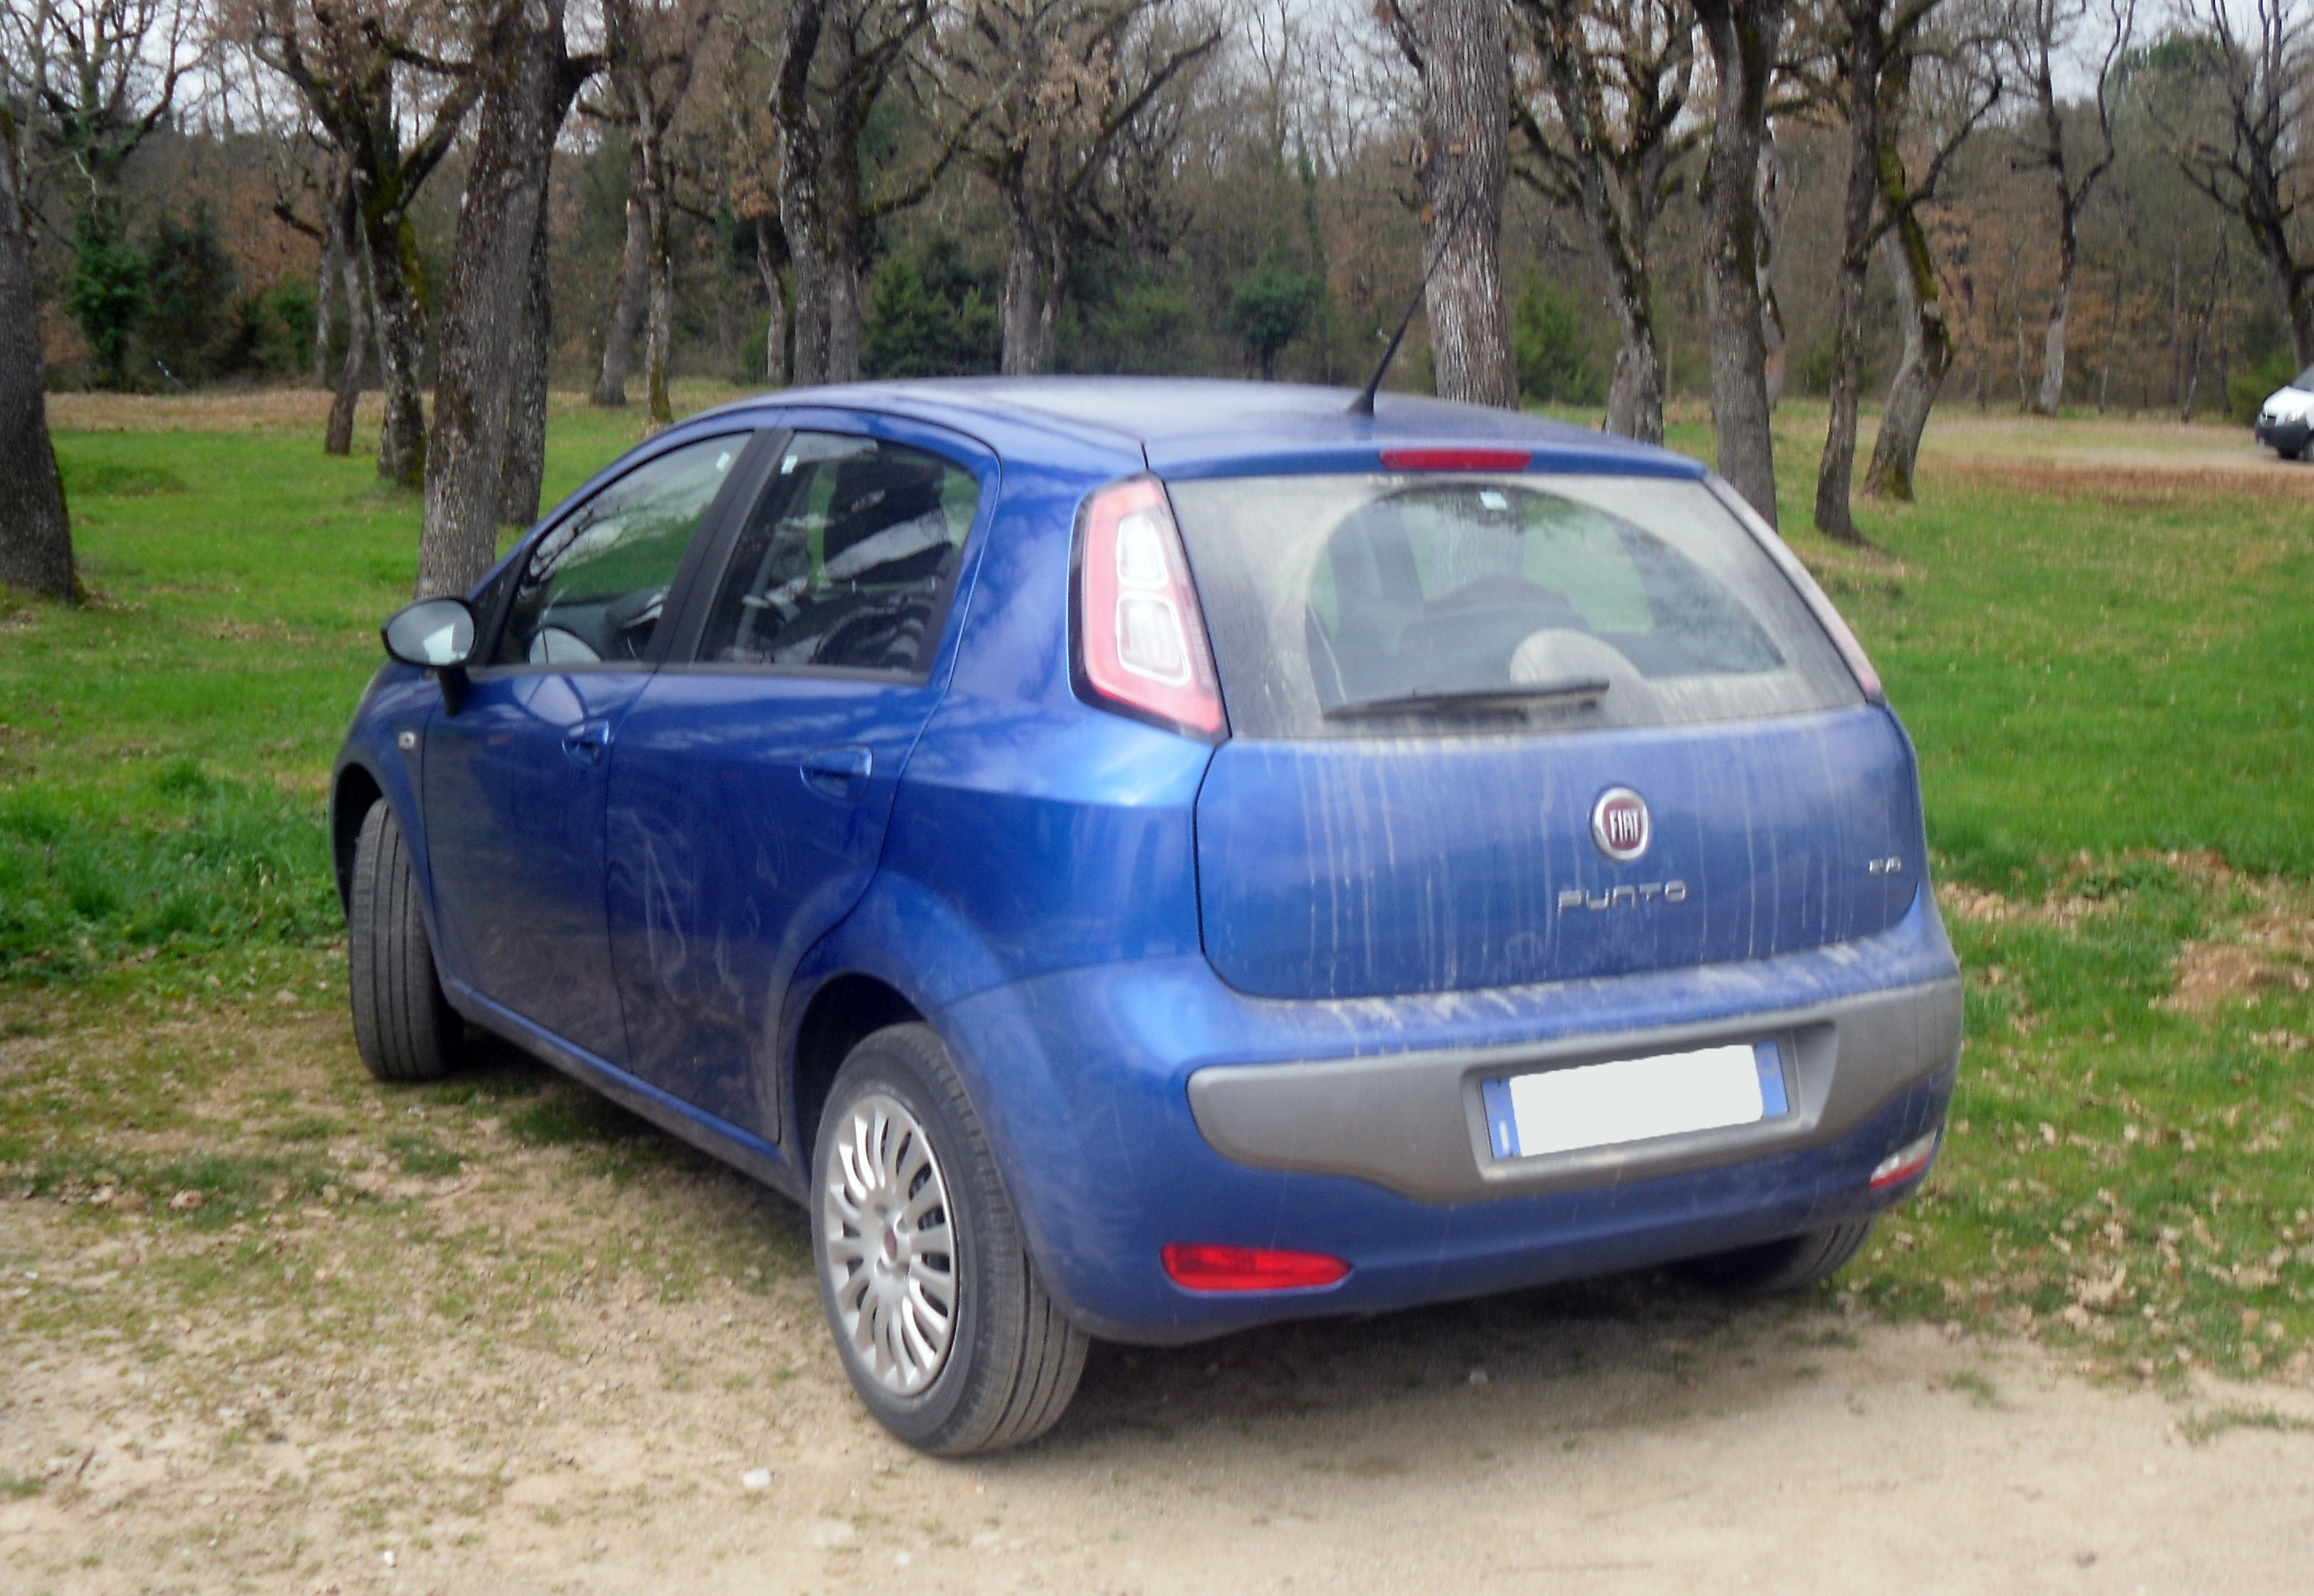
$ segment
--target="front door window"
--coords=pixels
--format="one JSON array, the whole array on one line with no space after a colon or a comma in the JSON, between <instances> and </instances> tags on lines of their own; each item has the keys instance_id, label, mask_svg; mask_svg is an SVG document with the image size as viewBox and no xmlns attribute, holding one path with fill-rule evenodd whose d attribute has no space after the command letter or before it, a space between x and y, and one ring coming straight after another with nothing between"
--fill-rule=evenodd
<instances>
[{"instance_id":1,"label":"front door window","mask_svg":"<svg viewBox=\"0 0 2314 1596\"><path fill-rule=\"evenodd\" d=\"M494 663L561 666L632 662L643 658L664 612L666 599L699 524L721 488L746 440L728 436L694 444L653 459L605 488L546 534L534 549L517 586Z\"/></svg>"}]
</instances>

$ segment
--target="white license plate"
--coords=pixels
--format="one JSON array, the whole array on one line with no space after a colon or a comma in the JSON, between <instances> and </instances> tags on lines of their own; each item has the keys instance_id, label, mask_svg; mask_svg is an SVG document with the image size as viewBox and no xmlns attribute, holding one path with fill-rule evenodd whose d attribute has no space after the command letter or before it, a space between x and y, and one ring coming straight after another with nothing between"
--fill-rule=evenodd
<instances>
[{"instance_id":1,"label":"white license plate","mask_svg":"<svg viewBox=\"0 0 2314 1596\"><path fill-rule=\"evenodd\" d=\"M1501 1160L1599 1148L1762 1122L1788 1113L1788 1097L1777 1044L1764 1043L1719 1046L1526 1074L1482 1084L1493 1153Z\"/></svg>"}]
</instances>

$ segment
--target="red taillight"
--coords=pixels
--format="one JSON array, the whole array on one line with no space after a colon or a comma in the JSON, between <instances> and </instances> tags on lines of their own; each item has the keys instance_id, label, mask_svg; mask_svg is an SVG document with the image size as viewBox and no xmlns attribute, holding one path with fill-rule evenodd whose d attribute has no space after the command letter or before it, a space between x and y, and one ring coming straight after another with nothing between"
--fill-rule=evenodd
<instances>
[{"instance_id":1,"label":"red taillight","mask_svg":"<svg viewBox=\"0 0 2314 1596\"><path fill-rule=\"evenodd\" d=\"M1465 447L1462 448L1400 448L1382 450L1380 456L1384 468L1396 472L1519 472L1526 471L1532 457L1529 451Z\"/></svg>"},{"instance_id":2,"label":"red taillight","mask_svg":"<svg viewBox=\"0 0 2314 1596\"><path fill-rule=\"evenodd\" d=\"M1178 1284L1190 1290L1211 1292L1244 1292L1306 1289L1331 1285L1348 1274L1349 1264L1329 1256L1285 1250L1195 1244L1170 1244L1161 1250L1164 1271Z\"/></svg>"},{"instance_id":3,"label":"red taillight","mask_svg":"<svg viewBox=\"0 0 2314 1596\"><path fill-rule=\"evenodd\" d=\"M1226 724L1209 641L1170 504L1161 482L1143 476L1104 489L1089 498L1081 513L1074 575L1073 662L1080 694L1172 729L1215 741L1224 734Z\"/></svg>"}]
</instances>

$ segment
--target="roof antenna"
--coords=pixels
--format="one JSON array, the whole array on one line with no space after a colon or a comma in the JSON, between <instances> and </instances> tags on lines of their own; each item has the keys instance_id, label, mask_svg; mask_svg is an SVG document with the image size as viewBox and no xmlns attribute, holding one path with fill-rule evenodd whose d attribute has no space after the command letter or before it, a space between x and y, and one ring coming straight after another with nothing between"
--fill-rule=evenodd
<instances>
[{"instance_id":1,"label":"roof antenna","mask_svg":"<svg viewBox=\"0 0 2314 1596\"><path fill-rule=\"evenodd\" d=\"M1466 192L1442 239L1439 250L1424 270L1419 284L1370 380L1345 413L1355 416L1373 416L1378 387L1390 367L1410 325L1413 315L1423 303L1428 284L1445 254L1445 241L1451 238L1482 190L1476 186Z\"/></svg>"}]
</instances>

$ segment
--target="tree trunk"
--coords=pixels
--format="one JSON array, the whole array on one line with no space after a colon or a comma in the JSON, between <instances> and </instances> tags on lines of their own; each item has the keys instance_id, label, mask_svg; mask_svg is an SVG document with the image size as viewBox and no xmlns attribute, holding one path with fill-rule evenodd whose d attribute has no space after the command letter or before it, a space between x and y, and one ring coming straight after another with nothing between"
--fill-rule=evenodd
<instances>
[{"instance_id":1,"label":"tree trunk","mask_svg":"<svg viewBox=\"0 0 2314 1596\"><path fill-rule=\"evenodd\" d=\"M809 73L824 24L826 0L794 0L788 11L782 49L776 71L771 102L778 145L777 172L781 222L788 242L793 281L793 377L798 385L817 384L826 378L829 318L826 267L826 228L819 186L820 141L808 100Z\"/></svg>"},{"instance_id":2,"label":"tree trunk","mask_svg":"<svg viewBox=\"0 0 2314 1596\"><path fill-rule=\"evenodd\" d=\"M416 489L424 485L427 445L426 420L420 370L425 341L423 307L412 292L412 280L419 273L413 229L399 211L375 216L365 203L364 227L384 408L377 455L378 475L402 487Z\"/></svg>"},{"instance_id":3,"label":"tree trunk","mask_svg":"<svg viewBox=\"0 0 2314 1596\"><path fill-rule=\"evenodd\" d=\"M1418 172L1426 258L1434 264L1425 297L1438 393L1449 399L1515 410L1519 392L1499 255L1507 162L1508 51L1499 0L1430 0L1413 20L1423 89Z\"/></svg>"},{"instance_id":4,"label":"tree trunk","mask_svg":"<svg viewBox=\"0 0 2314 1596\"><path fill-rule=\"evenodd\" d=\"M1058 322L1070 283L1072 262L1067 228L1063 219L1056 216L1048 219L1046 249L1046 288L1038 320L1037 370L1047 373L1057 370Z\"/></svg>"},{"instance_id":5,"label":"tree trunk","mask_svg":"<svg viewBox=\"0 0 2314 1596\"><path fill-rule=\"evenodd\" d=\"M868 103L857 96L835 109L831 137L823 152L826 168L822 206L826 220L827 344L825 380L835 384L859 380L864 336L862 291L867 244L862 203L861 142ZM855 70L850 33L837 30L835 66L843 80L852 81Z\"/></svg>"},{"instance_id":6,"label":"tree trunk","mask_svg":"<svg viewBox=\"0 0 2314 1596\"><path fill-rule=\"evenodd\" d=\"M1759 283L1758 217L1754 185L1765 128L1765 96L1784 25L1783 0L1698 0L1697 11L1712 53L1719 89L1714 129L1704 172L1705 278L1710 331L1710 376L1719 472L1772 527L1777 524L1772 446Z\"/></svg>"},{"instance_id":7,"label":"tree trunk","mask_svg":"<svg viewBox=\"0 0 2314 1596\"><path fill-rule=\"evenodd\" d=\"M2053 418L2059 414L2063 392L2070 304L2073 284L2070 262L2062 265L2045 338L2044 364L2036 406L2041 414Z\"/></svg>"},{"instance_id":8,"label":"tree trunk","mask_svg":"<svg viewBox=\"0 0 2314 1596\"><path fill-rule=\"evenodd\" d=\"M787 303L768 215L759 215L755 219L757 267L766 290L769 317L765 337L765 379L768 386L778 389L787 384Z\"/></svg>"},{"instance_id":9,"label":"tree trunk","mask_svg":"<svg viewBox=\"0 0 2314 1596\"><path fill-rule=\"evenodd\" d=\"M1842 251L1835 275L1835 323L1826 445L1820 465L1813 520L1819 531L1843 542L1862 542L1852 519L1851 497L1860 401L1867 287L1875 224L1880 206L1881 82L1887 55L1877 10L1859 8L1850 12L1850 31L1841 72L1847 87L1850 164L1841 206Z\"/></svg>"},{"instance_id":10,"label":"tree trunk","mask_svg":"<svg viewBox=\"0 0 2314 1596\"><path fill-rule=\"evenodd\" d=\"M826 272L827 332L825 381L841 383L859 381L864 336L864 311L861 287L864 273L861 245L853 228L838 227L832 230Z\"/></svg>"},{"instance_id":11,"label":"tree trunk","mask_svg":"<svg viewBox=\"0 0 2314 1596\"><path fill-rule=\"evenodd\" d=\"M534 273L534 243L541 227L547 168L561 119L556 90L566 56L559 0L508 13L505 27L493 30L484 58L489 74L447 281L416 587L418 596L465 592L494 561L517 353L526 340L524 323Z\"/></svg>"},{"instance_id":12,"label":"tree trunk","mask_svg":"<svg viewBox=\"0 0 2314 1596\"><path fill-rule=\"evenodd\" d=\"M1788 373L1788 338L1774 286L1774 262L1785 207L1785 192L1772 126L1764 131L1758 163L1755 198L1758 214L1758 253L1756 273L1761 304L1764 377L1771 410L1780 403Z\"/></svg>"},{"instance_id":13,"label":"tree trunk","mask_svg":"<svg viewBox=\"0 0 2314 1596\"><path fill-rule=\"evenodd\" d=\"M619 408L627 403L625 384L632 366L635 339L647 299L650 234L640 192L643 181L640 145L631 144L629 191L625 207L625 240L601 365L590 402L598 407Z\"/></svg>"},{"instance_id":14,"label":"tree trunk","mask_svg":"<svg viewBox=\"0 0 2314 1596\"><path fill-rule=\"evenodd\" d=\"M996 180L1007 226L1006 275L1002 293L1001 374L1006 375L1036 375L1039 370L1042 262L1038 227L1028 191L1028 175L1020 162L1002 170Z\"/></svg>"},{"instance_id":15,"label":"tree trunk","mask_svg":"<svg viewBox=\"0 0 2314 1596\"><path fill-rule=\"evenodd\" d=\"M1824 434L1824 462L1816 469L1816 529L1846 543L1861 543L1849 498L1856 480L1856 415L1865 387L1865 286L1872 268L1872 223L1879 213L1879 79L1884 54L1878 31L1857 27L1849 44L1849 186L1840 207L1840 269L1833 278L1833 381L1831 384L1831 419ZM1907 330L1907 349L1912 349L1912 331Z\"/></svg>"},{"instance_id":16,"label":"tree trunk","mask_svg":"<svg viewBox=\"0 0 2314 1596\"><path fill-rule=\"evenodd\" d=\"M649 306L645 328L645 360L649 423L655 429L672 424L674 418L669 393L674 285L671 203L665 188L658 151L646 161L653 178L646 190L650 239L649 256Z\"/></svg>"},{"instance_id":17,"label":"tree trunk","mask_svg":"<svg viewBox=\"0 0 2314 1596\"><path fill-rule=\"evenodd\" d=\"M1664 421L1664 361L1656 347L1653 328L1644 317L1623 318L1626 306L1619 300L1616 306L1621 334L1609 393L1605 430L1611 434L1657 445L1662 442Z\"/></svg>"},{"instance_id":18,"label":"tree trunk","mask_svg":"<svg viewBox=\"0 0 2314 1596\"><path fill-rule=\"evenodd\" d=\"M2020 242L2012 252L2011 300L2015 358L2013 372L2018 393L2018 409L2021 413L2031 407L2031 400L2028 392L2027 359L2028 345L2022 274L2023 245Z\"/></svg>"},{"instance_id":19,"label":"tree trunk","mask_svg":"<svg viewBox=\"0 0 2314 1596\"><path fill-rule=\"evenodd\" d=\"M31 223L21 188L16 126L5 104L0 104L0 584L70 602L74 599L74 561L68 514L45 414L45 366L40 339Z\"/></svg>"},{"instance_id":20,"label":"tree trunk","mask_svg":"<svg viewBox=\"0 0 2314 1596\"><path fill-rule=\"evenodd\" d=\"M349 455L360 392L372 363L375 337L373 313L374 289L365 233L360 226L358 204L350 183L339 206L336 224L340 234L340 254L348 313L349 339L325 432L324 453L335 455Z\"/></svg>"},{"instance_id":21,"label":"tree trunk","mask_svg":"<svg viewBox=\"0 0 2314 1596\"><path fill-rule=\"evenodd\" d=\"M531 249L529 278L514 357L498 517L501 524L526 527L537 519L542 505L551 360L553 339L551 270L551 232L543 193Z\"/></svg>"},{"instance_id":22,"label":"tree trunk","mask_svg":"<svg viewBox=\"0 0 2314 1596\"><path fill-rule=\"evenodd\" d=\"M1888 264L1895 287L1904 348L1884 413L1866 481L1867 495L1912 502L1918 452L1930 414L1951 361L1951 341L1944 322L1939 283L1925 233L1909 205L1903 205L1885 241ZM1884 150L1884 162L1895 161L1894 150Z\"/></svg>"},{"instance_id":23,"label":"tree trunk","mask_svg":"<svg viewBox=\"0 0 2314 1596\"><path fill-rule=\"evenodd\" d=\"M345 182L341 167L330 190L323 210L321 258L317 269L312 379L316 389L331 387L328 364L328 348L337 314L336 295L344 273L343 229L340 224L341 207L338 198Z\"/></svg>"}]
</instances>

